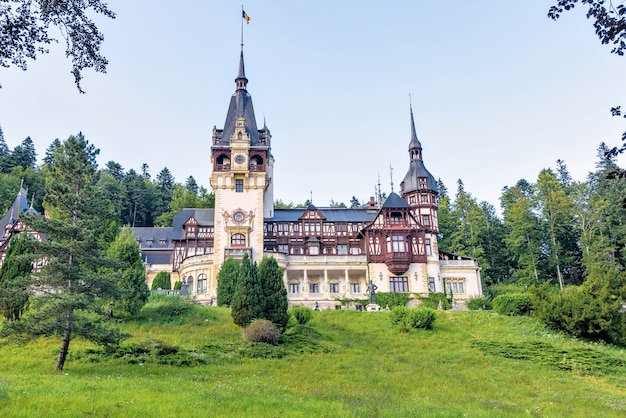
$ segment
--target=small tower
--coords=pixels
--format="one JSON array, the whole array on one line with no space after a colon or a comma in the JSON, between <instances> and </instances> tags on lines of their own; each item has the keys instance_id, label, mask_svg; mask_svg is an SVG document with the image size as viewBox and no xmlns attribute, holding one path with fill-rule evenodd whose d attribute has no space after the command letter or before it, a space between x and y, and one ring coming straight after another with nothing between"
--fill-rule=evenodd
<instances>
[{"instance_id":1,"label":"small tower","mask_svg":"<svg viewBox=\"0 0 626 418\"><path fill-rule=\"evenodd\" d=\"M424 166L422 152L422 147L420 142L417 137L415 127L412 105L410 109L411 139L409 145L409 150L410 164L409 169L404 179L400 184L401 194L404 200L410 205L415 217L426 232L435 235L438 233L438 219L437 215L438 205L438 189L437 184L433 176Z\"/></svg>"}]
</instances>

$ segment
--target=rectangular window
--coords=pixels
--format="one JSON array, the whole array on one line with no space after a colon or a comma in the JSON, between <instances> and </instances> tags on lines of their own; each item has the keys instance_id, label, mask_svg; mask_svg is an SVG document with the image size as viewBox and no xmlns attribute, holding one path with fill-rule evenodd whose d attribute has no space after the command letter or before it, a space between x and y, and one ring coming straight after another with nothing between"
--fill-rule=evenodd
<instances>
[{"instance_id":1,"label":"rectangular window","mask_svg":"<svg viewBox=\"0 0 626 418\"><path fill-rule=\"evenodd\" d=\"M444 279L446 287L446 290L448 294L456 295L457 294L465 294L464 279Z\"/></svg>"},{"instance_id":2,"label":"rectangular window","mask_svg":"<svg viewBox=\"0 0 626 418\"><path fill-rule=\"evenodd\" d=\"M360 293L360 287L359 283L350 283L350 292L353 293Z\"/></svg>"},{"instance_id":3,"label":"rectangular window","mask_svg":"<svg viewBox=\"0 0 626 418\"><path fill-rule=\"evenodd\" d=\"M350 250L350 254L355 255L360 255L361 253L361 249L358 247L351 247Z\"/></svg>"},{"instance_id":4,"label":"rectangular window","mask_svg":"<svg viewBox=\"0 0 626 418\"><path fill-rule=\"evenodd\" d=\"M309 286L309 292L312 293L319 293L319 284L317 283L310 283Z\"/></svg>"},{"instance_id":5,"label":"rectangular window","mask_svg":"<svg viewBox=\"0 0 626 418\"><path fill-rule=\"evenodd\" d=\"M308 249L308 254L311 255L319 255L319 250L320 250L319 246L315 245L317 246L310 246Z\"/></svg>"},{"instance_id":6,"label":"rectangular window","mask_svg":"<svg viewBox=\"0 0 626 418\"><path fill-rule=\"evenodd\" d=\"M348 253L348 248L347 244L338 244L337 247L337 254L342 255L347 255Z\"/></svg>"},{"instance_id":7,"label":"rectangular window","mask_svg":"<svg viewBox=\"0 0 626 418\"><path fill-rule=\"evenodd\" d=\"M420 197L421 202L424 203L428 203L428 195L424 194L421 194Z\"/></svg>"},{"instance_id":8,"label":"rectangular window","mask_svg":"<svg viewBox=\"0 0 626 418\"><path fill-rule=\"evenodd\" d=\"M430 225L430 216L428 215L422 215L422 221L423 225Z\"/></svg>"},{"instance_id":9,"label":"rectangular window","mask_svg":"<svg viewBox=\"0 0 626 418\"><path fill-rule=\"evenodd\" d=\"M330 283L329 285L329 289L330 293L339 293L339 284L337 283Z\"/></svg>"},{"instance_id":10,"label":"rectangular window","mask_svg":"<svg viewBox=\"0 0 626 418\"><path fill-rule=\"evenodd\" d=\"M278 252L287 254L288 252L288 245L278 245Z\"/></svg>"},{"instance_id":11,"label":"rectangular window","mask_svg":"<svg viewBox=\"0 0 626 418\"><path fill-rule=\"evenodd\" d=\"M235 182L235 191L239 193L243 192L244 190L244 188L243 179L236 179Z\"/></svg>"},{"instance_id":12,"label":"rectangular window","mask_svg":"<svg viewBox=\"0 0 626 418\"><path fill-rule=\"evenodd\" d=\"M426 253L427 255L431 255L431 243L430 239L426 239L425 241Z\"/></svg>"},{"instance_id":13,"label":"rectangular window","mask_svg":"<svg viewBox=\"0 0 626 418\"><path fill-rule=\"evenodd\" d=\"M387 252L406 252L406 247L404 237L399 235L394 235L392 236L387 238Z\"/></svg>"},{"instance_id":14,"label":"rectangular window","mask_svg":"<svg viewBox=\"0 0 626 418\"><path fill-rule=\"evenodd\" d=\"M406 277L390 277L390 292L403 293L409 292L408 291L408 278Z\"/></svg>"},{"instance_id":15,"label":"rectangular window","mask_svg":"<svg viewBox=\"0 0 626 418\"><path fill-rule=\"evenodd\" d=\"M428 284L429 292L435 292L435 281L434 277L429 277L428 280Z\"/></svg>"},{"instance_id":16,"label":"rectangular window","mask_svg":"<svg viewBox=\"0 0 626 418\"><path fill-rule=\"evenodd\" d=\"M299 293L299 284L297 283L290 283L289 286L289 291L291 294L295 294Z\"/></svg>"}]
</instances>

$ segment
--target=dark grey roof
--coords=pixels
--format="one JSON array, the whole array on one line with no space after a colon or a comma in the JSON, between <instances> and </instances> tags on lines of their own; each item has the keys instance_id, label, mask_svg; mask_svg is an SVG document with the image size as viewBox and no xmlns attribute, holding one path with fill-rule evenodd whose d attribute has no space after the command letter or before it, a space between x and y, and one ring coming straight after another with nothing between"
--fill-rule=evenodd
<instances>
[{"instance_id":1,"label":"dark grey roof","mask_svg":"<svg viewBox=\"0 0 626 418\"><path fill-rule=\"evenodd\" d=\"M318 210L326 217L326 222L372 222L376 216L376 211L361 209L327 208L315 208ZM304 208L298 208L294 209L275 209L273 218L266 218L264 222L298 222L299 218L303 215L306 209Z\"/></svg>"},{"instance_id":2,"label":"dark grey roof","mask_svg":"<svg viewBox=\"0 0 626 418\"><path fill-rule=\"evenodd\" d=\"M419 160L411 161L409 169L402 183L401 182L402 192L405 193L420 190L418 183L418 178L423 177L427 178L427 189L438 193L437 183L432 175L425 167L423 161Z\"/></svg>"},{"instance_id":3,"label":"dark grey roof","mask_svg":"<svg viewBox=\"0 0 626 418\"><path fill-rule=\"evenodd\" d=\"M404 199L394 192L392 192L387 198L384 203L382 207L383 208L410 208L410 206Z\"/></svg>"},{"instance_id":4,"label":"dark grey roof","mask_svg":"<svg viewBox=\"0 0 626 418\"><path fill-rule=\"evenodd\" d=\"M214 225L214 208L185 208L174 215L173 222L173 228L172 239L180 240L184 238L183 224L192 216L200 225L207 226Z\"/></svg>"},{"instance_id":5,"label":"dark grey roof","mask_svg":"<svg viewBox=\"0 0 626 418\"><path fill-rule=\"evenodd\" d=\"M15 200L5 215L0 221L0 241L2 238L3 233L4 235L4 230L7 225L15 223L18 219L19 215L24 212L29 211L29 207L26 195L26 191L22 188L20 188ZM34 209L30 209L35 213L37 213Z\"/></svg>"},{"instance_id":6,"label":"dark grey roof","mask_svg":"<svg viewBox=\"0 0 626 418\"><path fill-rule=\"evenodd\" d=\"M417 148L421 149L422 146L417 137L416 132L413 113L412 109L412 105L410 108L411 128L411 140L409 146L409 150L414 149L412 148Z\"/></svg>"},{"instance_id":7,"label":"dark grey roof","mask_svg":"<svg viewBox=\"0 0 626 418\"><path fill-rule=\"evenodd\" d=\"M161 251L155 252L146 251L148 252L142 252L142 259L144 263L153 264L172 264L172 251L165 252Z\"/></svg>"},{"instance_id":8,"label":"dark grey roof","mask_svg":"<svg viewBox=\"0 0 626 418\"><path fill-rule=\"evenodd\" d=\"M169 227L133 227L131 229L138 241L141 249L143 251L147 249L173 249L172 237L173 233L173 228ZM162 241L166 241L163 244Z\"/></svg>"}]
</instances>

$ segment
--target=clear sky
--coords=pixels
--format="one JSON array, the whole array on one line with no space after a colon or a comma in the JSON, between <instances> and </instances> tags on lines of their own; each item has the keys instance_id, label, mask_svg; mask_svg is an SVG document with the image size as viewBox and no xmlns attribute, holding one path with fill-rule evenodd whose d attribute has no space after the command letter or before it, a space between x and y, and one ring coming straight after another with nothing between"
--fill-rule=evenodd
<instances>
[{"instance_id":1,"label":"clear sky","mask_svg":"<svg viewBox=\"0 0 626 418\"><path fill-rule=\"evenodd\" d=\"M373 195L379 176L383 191L390 192L390 165L396 192L409 166L409 94L426 167L454 196L460 178L467 192L498 207L502 188L523 178L534 183L541 168L555 167L557 158L565 161L574 179L582 181L594 167L600 142L618 146L626 121L610 116L611 105L626 104L626 87L623 82L626 59L609 53L610 48L599 43L582 7L554 22L546 17L549 6L557 0L509 1L390 1L386 2L255 0L244 5L252 20L244 28L246 75L260 126L265 118L272 133L272 151L275 158L275 198L300 204L312 195L316 206L327 206L331 200L348 203L353 195L363 202ZM214 125L222 129L237 70L240 39L241 3L228 0L132 0L109 0L108 5L118 14L115 20L98 19L105 37L103 50L110 62L107 75L85 71L82 96L76 90L61 43L49 54L30 64L28 71L0 68L0 125L11 149L30 135L41 159L50 142L80 132L101 150L99 164L117 160L127 171L148 163L153 177L165 166L181 184L190 175L209 189L211 132Z\"/></svg>"}]
</instances>

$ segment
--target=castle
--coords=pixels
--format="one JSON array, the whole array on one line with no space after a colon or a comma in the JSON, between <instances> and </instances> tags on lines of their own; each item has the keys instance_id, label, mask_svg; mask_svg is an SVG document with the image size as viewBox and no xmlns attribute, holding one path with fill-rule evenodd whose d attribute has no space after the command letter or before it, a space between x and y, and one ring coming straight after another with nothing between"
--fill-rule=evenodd
<instances>
[{"instance_id":1,"label":"castle","mask_svg":"<svg viewBox=\"0 0 626 418\"><path fill-rule=\"evenodd\" d=\"M375 285L378 292L405 292L426 297L431 292L444 292L458 303L482 294L480 271L477 260L442 252L438 248L438 190L436 181L424 166L421 144L416 135L412 110L410 116L409 168L400 186L400 194L392 192L386 199L372 198L364 207L353 209L307 207L291 209L274 208L273 177L274 158L271 153L271 134L266 126L258 129L251 97L248 91L242 50L240 56L235 92L231 97L223 129L213 129L212 139L210 184L215 196L215 209L183 209L174 216L173 228L132 228L139 242L147 271L148 285L160 270L171 272L172 282L181 281L184 290L201 303L213 304L216 300L217 276L223 261L230 257L240 260L246 252L252 261L258 262L265 256L274 257L283 271L283 277L290 304L331 309L339 308L341 299L366 299L370 284Z\"/></svg>"}]
</instances>

